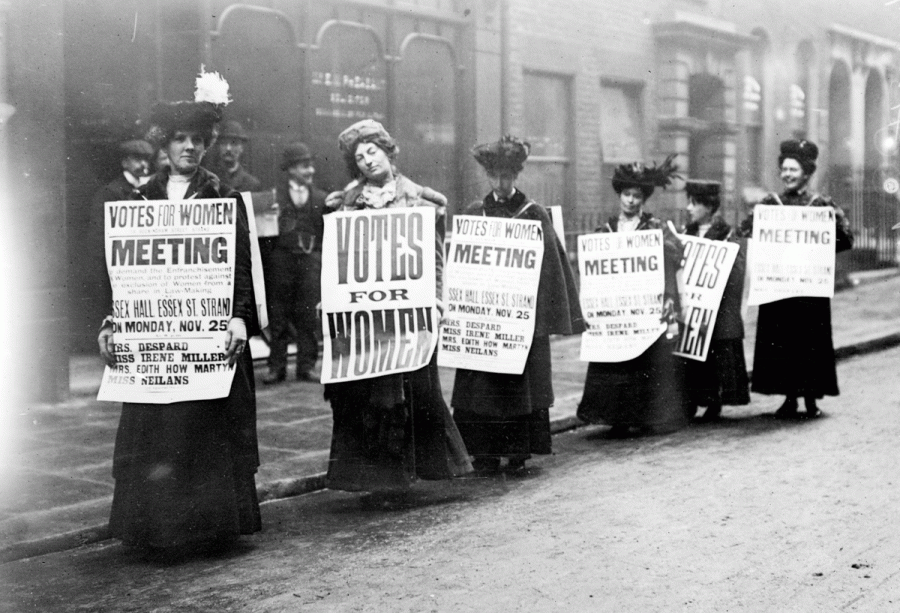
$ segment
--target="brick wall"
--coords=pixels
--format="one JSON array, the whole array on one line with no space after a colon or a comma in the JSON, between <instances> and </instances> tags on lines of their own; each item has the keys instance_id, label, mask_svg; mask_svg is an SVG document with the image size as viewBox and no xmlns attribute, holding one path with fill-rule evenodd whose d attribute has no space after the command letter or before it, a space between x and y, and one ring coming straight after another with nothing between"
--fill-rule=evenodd
<instances>
[{"instance_id":1,"label":"brick wall","mask_svg":"<svg viewBox=\"0 0 900 613\"><path fill-rule=\"evenodd\" d=\"M656 157L654 122L649 119L655 116L655 74L651 22L655 3L647 1L623 2L612 0L596 0L589 2L574 0L515 0L510 3L509 67L507 101L508 122L511 131L522 130L522 114L528 92L522 87L522 76L525 69L567 75L571 78L573 147L571 153L572 161L569 177L574 184L569 191L569 214L582 215L599 212L603 214L617 210L616 197L610 186L608 169L604 171L600 138L600 89L602 79L624 79L643 83L644 142L648 156Z\"/></svg>"}]
</instances>

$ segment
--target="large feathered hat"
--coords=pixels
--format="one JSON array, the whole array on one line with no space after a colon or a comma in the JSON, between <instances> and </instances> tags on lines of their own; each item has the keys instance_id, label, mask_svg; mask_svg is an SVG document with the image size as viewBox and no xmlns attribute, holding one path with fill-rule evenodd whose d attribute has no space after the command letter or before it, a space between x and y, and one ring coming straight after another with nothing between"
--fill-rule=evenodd
<instances>
[{"instance_id":1,"label":"large feathered hat","mask_svg":"<svg viewBox=\"0 0 900 613\"><path fill-rule=\"evenodd\" d=\"M205 67L201 65L201 70L195 82L195 95L193 101L157 102L151 112L151 128L148 138L162 144L172 136L176 130L189 130L202 132L210 141L215 126L222 118L223 109L231 100L227 81L216 72L205 72Z\"/></svg>"},{"instance_id":2,"label":"large feathered hat","mask_svg":"<svg viewBox=\"0 0 900 613\"><path fill-rule=\"evenodd\" d=\"M671 154L660 165L647 166L641 162L619 165L615 170L612 179L612 186L618 195L628 188L635 187L641 189L645 198L649 198L657 187L665 188L675 179L682 178L677 174L678 166L672 162L677 154Z\"/></svg>"},{"instance_id":3,"label":"large feathered hat","mask_svg":"<svg viewBox=\"0 0 900 613\"><path fill-rule=\"evenodd\" d=\"M801 166L806 174L810 175L814 173L817 167L816 162L819 151L817 145L811 141L803 139L792 139L781 142L780 147L780 153L778 161L780 167L785 159L795 159Z\"/></svg>"},{"instance_id":4,"label":"large feathered hat","mask_svg":"<svg viewBox=\"0 0 900 613\"><path fill-rule=\"evenodd\" d=\"M523 170L524 164L530 153L530 143L510 135L505 135L499 141L477 145L471 150L475 159L488 173L511 172L517 174Z\"/></svg>"}]
</instances>

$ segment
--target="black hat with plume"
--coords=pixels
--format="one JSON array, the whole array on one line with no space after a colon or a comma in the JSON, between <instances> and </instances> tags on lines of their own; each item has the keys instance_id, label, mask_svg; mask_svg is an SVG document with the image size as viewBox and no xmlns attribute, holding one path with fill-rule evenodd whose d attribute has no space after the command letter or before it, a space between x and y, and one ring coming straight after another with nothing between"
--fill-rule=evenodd
<instances>
[{"instance_id":1,"label":"black hat with plume","mask_svg":"<svg viewBox=\"0 0 900 613\"><path fill-rule=\"evenodd\" d=\"M672 162L677 154L671 154L660 165L647 166L640 162L620 165L615 170L612 179L612 185L617 194L621 194L625 189L635 187L641 189L645 198L649 198L657 187L664 188L671 184L672 180L682 178L677 174L678 166Z\"/></svg>"},{"instance_id":2,"label":"black hat with plume","mask_svg":"<svg viewBox=\"0 0 900 613\"><path fill-rule=\"evenodd\" d=\"M195 83L194 101L157 102L151 112L151 128L147 138L161 145L171 138L176 130L188 130L201 132L209 145L212 139L215 125L221 120L224 108L231 100L227 81L216 72L205 72L203 65Z\"/></svg>"}]
</instances>

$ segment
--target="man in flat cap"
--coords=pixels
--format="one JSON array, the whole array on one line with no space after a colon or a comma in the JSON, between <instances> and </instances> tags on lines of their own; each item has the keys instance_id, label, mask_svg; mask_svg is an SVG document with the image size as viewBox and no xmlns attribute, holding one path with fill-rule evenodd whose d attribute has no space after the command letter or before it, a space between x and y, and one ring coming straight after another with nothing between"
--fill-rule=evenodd
<instances>
[{"instance_id":1,"label":"man in flat cap","mask_svg":"<svg viewBox=\"0 0 900 613\"><path fill-rule=\"evenodd\" d=\"M311 153L304 143L297 142L287 145L282 153L281 169L286 173L277 188L276 199L279 211L279 234L271 256L273 289L270 300L270 343L269 374L262 380L266 384L274 384L285 380L287 373L287 346L293 335L297 345L296 364L296 378L302 381L313 380L312 372L318 357L318 325L315 308L320 300L320 280L323 227L326 193L312 185L315 172Z\"/></svg>"},{"instance_id":2,"label":"man in flat cap","mask_svg":"<svg viewBox=\"0 0 900 613\"><path fill-rule=\"evenodd\" d=\"M249 136L240 123L234 120L224 121L216 140L215 152L217 156L209 169L219 177L221 187L226 192L233 190L240 192L254 192L259 190L261 184L258 178L251 174L242 166L241 161L245 146L249 140Z\"/></svg>"},{"instance_id":3,"label":"man in flat cap","mask_svg":"<svg viewBox=\"0 0 900 613\"><path fill-rule=\"evenodd\" d=\"M103 187L95 194L94 201L102 203L109 201L126 200L131 199L132 194L149 179L151 161L154 156L154 147L145 140L127 140L119 145L120 163L122 170L112 181ZM100 217L102 221L102 211Z\"/></svg>"}]
</instances>

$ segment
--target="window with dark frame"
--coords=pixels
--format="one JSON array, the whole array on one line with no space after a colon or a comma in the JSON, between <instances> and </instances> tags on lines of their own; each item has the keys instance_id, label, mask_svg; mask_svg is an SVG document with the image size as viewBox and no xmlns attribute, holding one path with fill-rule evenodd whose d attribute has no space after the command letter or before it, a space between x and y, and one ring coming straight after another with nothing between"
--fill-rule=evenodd
<instances>
[{"instance_id":1,"label":"window with dark frame","mask_svg":"<svg viewBox=\"0 0 900 613\"><path fill-rule=\"evenodd\" d=\"M762 107L763 97L762 86L757 78L747 74L744 79L743 106L747 148L746 152L747 170L747 177L752 184L759 185L763 183L762 149L763 131L763 119Z\"/></svg>"},{"instance_id":2,"label":"window with dark frame","mask_svg":"<svg viewBox=\"0 0 900 613\"><path fill-rule=\"evenodd\" d=\"M637 82L602 81L601 86L600 115L600 128L603 165L614 165L643 160L644 154L644 133L642 99L643 83Z\"/></svg>"},{"instance_id":3,"label":"window with dark frame","mask_svg":"<svg viewBox=\"0 0 900 613\"><path fill-rule=\"evenodd\" d=\"M571 153L573 149L571 91L571 76L527 70L523 74L524 88L523 138L531 144L531 152L525 170L520 177L519 184L527 195L544 206L566 206L567 187L571 165Z\"/></svg>"}]
</instances>

